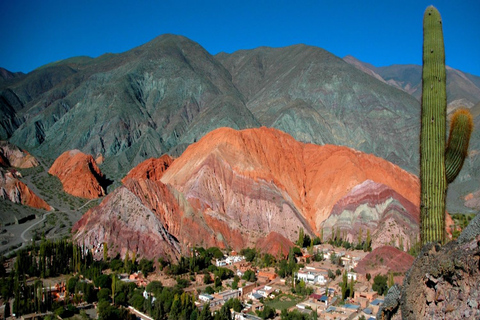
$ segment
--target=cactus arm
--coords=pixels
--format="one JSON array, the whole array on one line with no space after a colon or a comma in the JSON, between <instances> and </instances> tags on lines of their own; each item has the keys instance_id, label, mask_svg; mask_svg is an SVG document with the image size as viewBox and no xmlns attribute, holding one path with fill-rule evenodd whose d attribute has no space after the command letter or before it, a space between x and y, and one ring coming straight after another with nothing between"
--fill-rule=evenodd
<instances>
[{"instance_id":1,"label":"cactus arm","mask_svg":"<svg viewBox=\"0 0 480 320\"><path fill-rule=\"evenodd\" d=\"M431 6L426 9L424 16L424 36L422 82L422 103L421 120L420 153L421 170L420 174L421 186L421 234L422 244L435 241L445 242L445 202L447 185L445 171L445 147L446 125L446 80L445 59L442 26L442 21L438 10Z\"/></svg>"},{"instance_id":2,"label":"cactus arm","mask_svg":"<svg viewBox=\"0 0 480 320\"><path fill-rule=\"evenodd\" d=\"M446 175L447 183L453 182L462 168L464 161L467 155L469 142L472 130L473 130L473 121L471 113L466 109L458 109L452 117L449 136L445 157Z\"/></svg>"}]
</instances>

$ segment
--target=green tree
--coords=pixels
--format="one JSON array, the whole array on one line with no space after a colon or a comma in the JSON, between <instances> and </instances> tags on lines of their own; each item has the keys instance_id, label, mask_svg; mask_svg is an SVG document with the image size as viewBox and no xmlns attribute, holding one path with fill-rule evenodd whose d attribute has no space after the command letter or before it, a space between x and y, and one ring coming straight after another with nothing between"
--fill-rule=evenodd
<instances>
[{"instance_id":1,"label":"green tree","mask_svg":"<svg viewBox=\"0 0 480 320\"><path fill-rule=\"evenodd\" d=\"M304 241L304 229L302 227L299 229L298 236L299 234L298 239L296 244L301 247L303 247Z\"/></svg>"},{"instance_id":2,"label":"green tree","mask_svg":"<svg viewBox=\"0 0 480 320\"><path fill-rule=\"evenodd\" d=\"M341 286L342 300L346 299L348 296L348 282L347 273L346 270L343 274L342 279Z\"/></svg>"},{"instance_id":3,"label":"green tree","mask_svg":"<svg viewBox=\"0 0 480 320\"><path fill-rule=\"evenodd\" d=\"M107 288L103 288L98 291L97 296L98 301L110 301L111 294L111 290Z\"/></svg>"},{"instance_id":4,"label":"green tree","mask_svg":"<svg viewBox=\"0 0 480 320\"><path fill-rule=\"evenodd\" d=\"M376 275L374 278L374 282L372 286L372 289L378 293L380 295L382 295L388 291L387 280L387 276L381 275Z\"/></svg>"},{"instance_id":5,"label":"green tree","mask_svg":"<svg viewBox=\"0 0 480 320\"><path fill-rule=\"evenodd\" d=\"M392 287L395 283L394 282L394 277L393 272L389 272L388 275L387 286L388 288Z\"/></svg>"},{"instance_id":6,"label":"green tree","mask_svg":"<svg viewBox=\"0 0 480 320\"><path fill-rule=\"evenodd\" d=\"M103 244L103 260L106 262L108 259L108 245L105 241Z\"/></svg>"},{"instance_id":7,"label":"green tree","mask_svg":"<svg viewBox=\"0 0 480 320\"><path fill-rule=\"evenodd\" d=\"M208 303L203 306L203 307L198 318L198 320L213 320L209 303Z\"/></svg>"}]
</instances>

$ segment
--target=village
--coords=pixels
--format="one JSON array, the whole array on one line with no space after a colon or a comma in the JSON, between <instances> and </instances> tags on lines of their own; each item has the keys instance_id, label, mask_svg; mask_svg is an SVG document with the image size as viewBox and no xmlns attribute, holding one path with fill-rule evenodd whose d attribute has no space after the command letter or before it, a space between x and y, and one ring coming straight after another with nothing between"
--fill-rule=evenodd
<instances>
[{"instance_id":1,"label":"village","mask_svg":"<svg viewBox=\"0 0 480 320\"><path fill-rule=\"evenodd\" d=\"M281 278L276 267L262 267L254 261L247 261L246 257L236 252L223 252L223 257L212 259L211 264L218 268L229 269L234 276L218 281L213 274L208 272L180 276L175 277L157 269L146 276L139 270L129 273L114 273L109 268L101 273L109 277L113 275L116 280L142 290L142 298L154 305L156 298L149 285L159 283L166 287L171 287L183 280L185 284L184 291L191 295L198 310L202 310L207 305L215 315L229 299L238 299L241 303L241 310L231 310L232 319L282 319L282 311L297 312L306 315L305 319L374 319L383 302L383 296L372 289L374 275L355 273L355 267L369 252L340 248L325 243L301 250L295 257L296 268L292 276ZM76 299L74 294L68 293L67 287L68 277L60 277L47 281L51 293L57 301ZM85 303L76 304L83 312L84 318L98 319L97 302ZM136 318L149 320L154 318L130 305L128 309ZM41 319L45 314L22 315L20 319ZM264 312L265 308L272 310L269 314ZM346 293L347 284L342 286L345 279L349 286ZM78 281L93 282L87 279ZM4 306L0 310L4 314Z\"/></svg>"}]
</instances>

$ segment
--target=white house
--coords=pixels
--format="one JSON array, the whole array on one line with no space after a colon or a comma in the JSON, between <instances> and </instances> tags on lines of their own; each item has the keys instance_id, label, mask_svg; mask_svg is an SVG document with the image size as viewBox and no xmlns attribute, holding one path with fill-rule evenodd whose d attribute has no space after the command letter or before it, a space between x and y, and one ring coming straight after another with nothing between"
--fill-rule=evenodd
<instances>
[{"instance_id":1,"label":"white house","mask_svg":"<svg viewBox=\"0 0 480 320\"><path fill-rule=\"evenodd\" d=\"M347 276L348 280L352 280L353 279L355 281L357 281L357 273L353 272L347 272Z\"/></svg>"},{"instance_id":2,"label":"white house","mask_svg":"<svg viewBox=\"0 0 480 320\"><path fill-rule=\"evenodd\" d=\"M200 294L198 298L200 298L198 299L204 302L209 302L214 299L214 297L208 294L204 293Z\"/></svg>"},{"instance_id":3,"label":"white house","mask_svg":"<svg viewBox=\"0 0 480 320\"><path fill-rule=\"evenodd\" d=\"M298 278L296 279L303 280L305 283L312 284L326 285L328 278L328 273L326 270L318 269L311 267L306 267L301 269L294 275Z\"/></svg>"}]
</instances>

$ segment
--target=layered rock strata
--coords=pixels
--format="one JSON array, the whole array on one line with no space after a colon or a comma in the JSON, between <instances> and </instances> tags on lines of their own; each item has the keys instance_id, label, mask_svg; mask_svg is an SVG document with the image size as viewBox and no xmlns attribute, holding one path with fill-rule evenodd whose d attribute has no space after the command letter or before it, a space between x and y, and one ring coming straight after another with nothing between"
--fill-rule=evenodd
<instances>
[{"instance_id":1,"label":"layered rock strata","mask_svg":"<svg viewBox=\"0 0 480 320\"><path fill-rule=\"evenodd\" d=\"M91 155L87 155L78 150L72 150L70 151L66 151L55 160L48 172L49 174L57 176L63 185L64 191L74 196L83 198L92 199L98 198L105 195L105 191L103 185L105 182L105 178L94 159Z\"/></svg>"}]
</instances>

